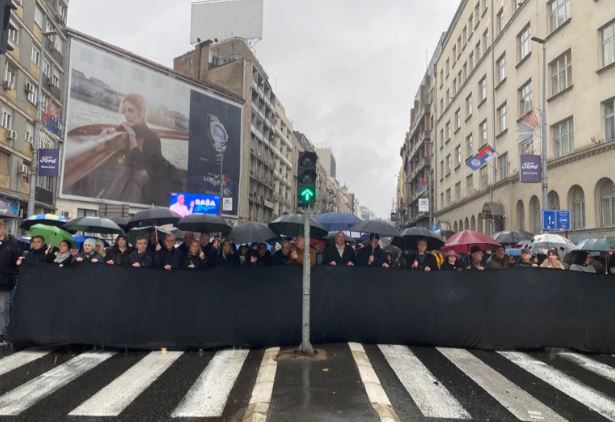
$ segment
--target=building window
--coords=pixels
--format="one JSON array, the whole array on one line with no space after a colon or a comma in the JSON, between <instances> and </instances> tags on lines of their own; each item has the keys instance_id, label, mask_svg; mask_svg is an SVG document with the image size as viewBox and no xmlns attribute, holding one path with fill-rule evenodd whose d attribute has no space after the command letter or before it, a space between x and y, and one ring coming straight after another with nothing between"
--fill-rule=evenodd
<instances>
[{"instance_id":1,"label":"building window","mask_svg":"<svg viewBox=\"0 0 615 422\"><path fill-rule=\"evenodd\" d=\"M455 131L459 130L461 127L461 110L459 109L457 109L455 113Z\"/></svg>"},{"instance_id":2,"label":"building window","mask_svg":"<svg viewBox=\"0 0 615 422\"><path fill-rule=\"evenodd\" d=\"M521 61L529 55L531 51L531 29L529 24L517 35L518 53L518 61Z\"/></svg>"},{"instance_id":3,"label":"building window","mask_svg":"<svg viewBox=\"0 0 615 422\"><path fill-rule=\"evenodd\" d=\"M446 176L449 176L451 172L451 154L447 155L445 160L446 172Z\"/></svg>"},{"instance_id":4,"label":"building window","mask_svg":"<svg viewBox=\"0 0 615 422\"><path fill-rule=\"evenodd\" d=\"M498 125L497 129L498 133L502 133L503 131L507 130L507 103L503 103L497 110L498 122L497 120Z\"/></svg>"},{"instance_id":5,"label":"building window","mask_svg":"<svg viewBox=\"0 0 615 422\"><path fill-rule=\"evenodd\" d=\"M450 95L450 92L447 88L446 93L446 101L447 107L450 102L451 100L452 99Z\"/></svg>"},{"instance_id":6,"label":"building window","mask_svg":"<svg viewBox=\"0 0 615 422\"><path fill-rule=\"evenodd\" d=\"M547 196L548 208L550 210L560 210L560 203L559 196L556 191L550 191Z\"/></svg>"},{"instance_id":7,"label":"building window","mask_svg":"<svg viewBox=\"0 0 615 422\"><path fill-rule=\"evenodd\" d=\"M487 83L486 76L484 76L479 82L479 104L486 100L487 96Z\"/></svg>"},{"instance_id":8,"label":"building window","mask_svg":"<svg viewBox=\"0 0 615 422\"><path fill-rule=\"evenodd\" d=\"M479 171L480 183L480 188L481 190L485 189L488 185L488 166L484 165Z\"/></svg>"},{"instance_id":9,"label":"building window","mask_svg":"<svg viewBox=\"0 0 615 422\"><path fill-rule=\"evenodd\" d=\"M574 152L574 131L573 118L570 117L552 126L551 131L553 135L553 150L554 158L558 158Z\"/></svg>"},{"instance_id":10,"label":"building window","mask_svg":"<svg viewBox=\"0 0 615 422\"><path fill-rule=\"evenodd\" d=\"M444 144L444 131L442 128L440 131L440 148L443 148Z\"/></svg>"},{"instance_id":11,"label":"building window","mask_svg":"<svg viewBox=\"0 0 615 422\"><path fill-rule=\"evenodd\" d=\"M457 92L457 78L454 78L453 81L453 96L455 96Z\"/></svg>"},{"instance_id":12,"label":"building window","mask_svg":"<svg viewBox=\"0 0 615 422\"><path fill-rule=\"evenodd\" d=\"M455 184L455 201L457 202L461 200L461 182L459 182Z\"/></svg>"},{"instance_id":13,"label":"building window","mask_svg":"<svg viewBox=\"0 0 615 422\"><path fill-rule=\"evenodd\" d=\"M473 26L474 21L474 17L472 13L469 17L468 26L470 34L473 32L474 24Z\"/></svg>"},{"instance_id":14,"label":"building window","mask_svg":"<svg viewBox=\"0 0 615 422\"><path fill-rule=\"evenodd\" d=\"M551 83L551 94L556 95L569 87L572 84L571 51L569 50L561 55L552 62L550 63Z\"/></svg>"},{"instance_id":15,"label":"building window","mask_svg":"<svg viewBox=\"0 0 615 422\"><path fill-rule=\"evenodd\" d=\"M477 26L479 22L480 18L480 5L478 1L475 6L474 13L474 18L476 27Z\"/></svg>"},{"instance_id":16,"label":"building window","mask_svg":"<svg viewBox=\"0 0 615 422\"><path fill-rule=\"evenodd\" d=\"M481 47L480 40L476 43L475 50L475 54L477 62L480 60L481 56Z\"/></svg>"},{"instance_id":17,"label":"building window","mask_svg":"<svg viewBox=\"0 0 615 422\"><path fill-rule=\"evenodd\" d=\"M467 62L464 62L463 67L463 73L462 80L465 82L467 78L468 74L468 67Z\"/></svg>"},{"instance_id":18,"label":"building window","mask_svg":"<svg viewBox=\"0 0 615 422\"><path fill-rule=\"evenodd\" d=\"M3 108L2 113L2 126L3 128L8 130L12 130L13 126L13 111L9 109L5 108Z\"/></svg>"},{"instance_id":19,"label":"building window","mask_svg":"<svg viewBox=\"0 0 615 422\"><path fill-rule=\"evenodd\" d=\"M445 66L446 72L446 77L448 78L450 70L450 63L448 58L446 61L446 68Z\"/></svg>"},{"instance_id":20,"label":"building window","mask_svg":"<svg viewBox=\"0 0 615 422\"><path fill-rule=\"evenodd\" d=\"M464 49L467 43L467 28L465 25L462 32L462 46Z\"/></svg>"},{"instance_id":21,"label":"building window","mask_svg":"<svg viewBox=\"0 0 615 422\"><path fill-rule=\"evenodd\" d=\"M488 29L486 29L483 34L482 39L482 43L484 51L486 51L488 47L489 43L488 42Z\"/></svg>"},{"instance_id":22,"label":"building window","mask_svg":"<svg viewBox=\"0 0 615 422\"><path fill-rule=\"evenodd\" d=\"M601 34L602 58L603 66L607 66L615 62L615 20L614 20L600 30Z\"/></svg>"},{"instance_id":23,"label":"building window","mask_svg":"<svg viewBox=\"0 0 615 422\"><path fill-rule=\"evenodd\" d=\"M615 140L615 97L604 102L603 105L604 114L603 116L605 127L605 134L606 140Z\"/></svg>"},{"instance_id":24,"label":"building window","mask_svg":"<svg viewBox=\"0 0 615 422\"><path fill-rule=\"evenodd\" d=\"M454 44L453 47L453 63L455 63L458 56L457 51L457 44Z\"/></svg>"},{"instance_id":25,"label":"building window","mask_svg":"<svg viewBox=\"0 0 615 422\"><path fill-rule=\"evenodd\" d=\"M480 123L479 128L480 139L481 145L485 145L488 143L487 132L487 122L485 119L484 121Z\"/></svg>"},{"instance_id":26,"label":"building window","mask_svg":"<svg viewBox=\"0 0 615 422\"><path fill-rule=\"evenodd\" d=\"M461 38L461 34L458 38L457 43L457 59L459 59L461 55L461 49L462 51L461 43L462 39Z\"/></svg>"},{"instance_id":27,"label":"building window","mask_svg":"<svg viewBox=\"0 0 615 422\"><path fill-rule=\"evenodd\" d=\"M25 133L24 140L29 143L32 144L33 140L34 128L32 124L28 123L26 123L25 128Z\"/></svg>"},{"instance_id":28,"label":"building window","mask_svg":"<svg viewBox=\"0 0 615 422\"><path fill-rule=\"evenodd\" d=\"M568 195L568 206L571 211L571 215L572 229L574 230L581 229L585 227L585 206L584 191L579 185L575 185L570 188Z\"/></svg>"},{"instance_id":29,"label":"building window","mask_svg":"<svg viewBox=\"0 0 615 422\"><path fill-rule=\"evenodd\" d=\"M515 11L521 7L525 1L526 0L512 0L513 4L513 10Z\"/></svg>"},{"instance_id":30,"label":"building window","mask_svg":"<svg viewBox=\"0 0 615 422\"><path fill-rule=\"evenodd\" d=\"M496 62L496 83L499 84L503 82L506 78L506 58L505 54L502 54L498 59Z\"/></svg>"},{"instance_id":31,"label":"building window","mask_svg":"<svg viewBox=\"0 0 615 422\"><path fill-rule=\"evenodd\" d=\"M440 162L440 171L441 179L440 179L441 181L444 175L444 162L442 159Z\"/></svg>"},{"instance_id":32,"label":"building window","mask_svg":"<svg viewBox=\"0 0 615 422\"><path fill-rule=\"evenodd\" d=\"M611 179L605 178L600 180L596 189L598 202L597 207L598 214L597 218L599 227L607 227L615 225L615 185Z\"/></svg>"},{"instance_id":33,"label":"building window","mask_svg":"<svg viewBox=\"0 0 615 422\"><path fill-rule=\"evenodd\" d=\"M452 135L450 122L449 120L446 124L446 141L448 142L451 138Z\"/></svg>"},{"instance_id":34,"label":"building window","mask_svg":"<svg viewBox=\"0 0 615 422\"><path fill-rule=\"evenodd\" d=\"M496 34L500 34L502 31L504 27L504 11L502 7L498 12L496 18Z\"/></svg>"},{"instance_id":35,"label":"building window","mask_svg":"<svg viewBox=\"0 0 615 422\"><path fill-rule=\"evenodd\" d=\"M518 200L516 207L517 227L518 230L525 230L525 212L524 204L522 200Z\"/></svg>"},{"instance_id":36,"label":"building window","mask_svg":"<svg viewBox=\"0 0 615 422\"><path fill-rule=\"evenodd\" d=\"M550 23L551 31L556 29L569 19L570 15L570 0L552 0L550 3Z\"/></svg>"},{"instance_id":37,"label":"building window","mask_svg":"<svg viewBox=\"0 0 615 422\"><path fill-rule=\"evenodd\" d=\"M77 213L77 217L96 216L97 216L98 213L97 210L88 209L78 208Z\"/></svg>"},{"instance_id":38,"label":"building window","mask_svg":"<svg viewBox=\"0 0 615 422\"><path fill-rule=\"evenodd\" d=\"M443 86L443 79L444 81L443 73L443 69L440 69L440 83L439 87L442 88Z\"/></svg>"},{"instance_id":39,"label":"building window","mask_svg":"<svg viewBox=\"0 0 615 422\"><path fill-rule=\"evenodd\" d=\"M532 109L532 95L531 80L525 84L518 90L519 104L519 115L523 115Z\"/></svg>"},{"instance_id":40,"label":"building window","mask_svg":"<svg viewBox=\"0 0 615 422\"><path fill-rule=\"evenodd\" d=\"M0 151L0 174L7 175L8 177L10 170L10 158L9 154L3 151Z\"/></svg>"},{"instance_id":41,"label":"building window","mask_svg":"<svg viewBox=\"0 0 615 422\"><path fill-rule=\"evenodd\" d=\"M26 94L28 101L35 105L37 104L38 94L36 87L31 83L29 82L27 83L26 84Z\"/></svg>"},{"instance_id":42,"label":"building window","mask_svg":"<svg viewBox=\"0 0 615 422\"><path fill-rule=\"evenodd\" d=\"M532 196L530 200L529 206L530 222L530 229L533 233L537 233L541 232L541 217L540 202L536 196Z\"/></svg>"},{"instance_id":43,"label":"building window","mask_svg":"<svg viewBox=\"0 0 615 422\"><path fill-rule=\"evenodd\" d=\"M473 135L471 134L466 137L466 158L468 159L474 154L473 139Z\"/></svg>"},{"instance_id":44,"label":"building window","mask_svg":"<svg viewBox=\"0 0 615 422\"><path fill-rule=\"evenodd\" d=\"M509 165L507 153L502 153L504 154L499 155L497 159L497 167L499 171L499 180L503 180L507 178L509 174Z\"/></svg>"},{"instance_id":45,"label":"building window","mask_svg":"<svg viewBox=\"0 0 615 422\"><path fill-rule=\"evenodd\" d=\"M455 149L455 167L459 167L461 165L462 157L461 149L461 145L458 145Z\"/></svg>"},{"instance_id":46,"label":"building window","mask_svg":"<svg viewBox=\"0 0 615 422\"><path fill-rule=\"evenodd\" d=\"M450 206L451 202L451 190L449 187L446 191L445 202L445 206Z\"/></svg>"},{"instance_id":47,"label":"building window","mask_svg":"<svg viewBox=\"0 0 615 422\"><path fill-rule=\"evenodd\" d=\"M5 73L5 77L4 81L6 88L11 90L15 88L14 87L16 76L16 68L13 64L8 62L8 59L6 62Z\"/></svg>"},{"instance_id":48,"label":"building window","mask_svg":"<svg viewBox=\"0 0 615 422\"><path fill-rule=\"evenodd\" d=\"M43 12L38 5L35 5L34 16L34 20L41 30L44 28L44 14Z\"/></svg>"},{"instance_id":49,"label":"building window","mask_svg":"<svg viewBox=\"0 0 615 422\"><path fill-rule=\"evenodd\" d=\"M472 95L471 93L466 99L466 118L470 117L471 116L473 112Z\"/></svg>"},{"instance_id":50,"label":"building window","mask_svg":"<svg viewBox=\"0 0 615 422\"><path fill-rule=\"evenodd\" d=\"M32 62L36 64L37 66L41 66L40 65L41 54L39 49L33 46L32 49L32 53L31 58Z\"/></svg>"},{"instance_id":51,"label":"building window","mask_svg":"<svg viewBox=\"0 0 615 422\"><path fill-rule=\"evenodd\" d=\"M473 174L470 175L466 177L466 191L468 195L470 195L474 193L473 178Z\"/></svg>"},{"instance_id":52,"label":"building window","mask_svg":"<svg viewBox=\"0 0 615 422\"><path fill-rule=\"evenodd\" d=\"M19 36L20 30L18 25L12 21L10 21L8 32L8 37L9 43L15 47L19 45Z\"/></svg>"}]
</instances>

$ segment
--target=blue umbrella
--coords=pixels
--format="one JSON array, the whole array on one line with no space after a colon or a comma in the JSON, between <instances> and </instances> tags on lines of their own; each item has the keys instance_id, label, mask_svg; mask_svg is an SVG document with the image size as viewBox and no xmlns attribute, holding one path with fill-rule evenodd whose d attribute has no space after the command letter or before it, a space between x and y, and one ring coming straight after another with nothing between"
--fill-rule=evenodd
<instances>
[{"instance_id":1,"label":"blue umbrella","mask_svg":"<svg viewBox=\"0 0 615 422\"><path fill-rule=\"evenodd\" d=\"M29 230L33 225L40 224L50 226L61 227L70 220L65 217L59 215L51 214L37 214L29 217L22 222L19 227L25 230Z\"/></svg>"},{"instance_id":2,"label":"blue umbrella","mask_svg":"<svg viewBox=\"0 0 615 422\"><path fill-rule=\"evenodd\" d=\"M329 231L349 231L351 226L357 223L361 222L361 219L350 213L344 213L331 212L327 213L320 214L315 217L317 221Z\"/></svg>"}]
</instances>

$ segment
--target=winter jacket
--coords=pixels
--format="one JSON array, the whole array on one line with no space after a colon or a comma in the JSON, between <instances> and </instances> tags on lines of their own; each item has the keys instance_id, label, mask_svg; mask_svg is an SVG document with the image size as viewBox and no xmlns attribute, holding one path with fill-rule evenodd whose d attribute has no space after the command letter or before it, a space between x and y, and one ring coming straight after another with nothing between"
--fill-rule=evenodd
<instances>
[{"instance_id":1,"label":"winter jacket","mask_svg":"<svg viewBox=\"0 0 615 422\"><path fill-rule=\"evenodd\" d=\"M487 264L487 268L490 269L507 269L512 267L509 257L505 255L503 258L499 258L494 255L488 260Z\"/></svg>"},{"instance_id":2,"label":"winter jacket","mask_svg":"<svg viewBox=\"0 0 615 422\"><path fill-rule=\"evenodd\" d=\"M131 266L135 263L139 263L141 268L148 268L153 266L153 259L152 254L146 251L145 253L139 253L134 249L128 257L127 266Z\"/></svg>"},{"instance_id":3,"label":"winter jacket","mask_svg":"<svg viewBox=\"0 0 615 422\"><path fill-rule=\"evenodd\" d=\"M440 268L441 271L459 271L463 270L463 266L458 258L455 264L450 264L446 259Z\"/></svg>"},{"instance_id":4,"label":"winter jacket","mask_svg":"<svg viewBox=\"0 0 615 422\"><path fill-rule=\"evenodd\" d=\"M19 255L19 247L13 236L8 235L8 237L0 242L0 291L8 291L13 289L15 285L15 275L17 271L16 261Z\"/></svg>"},{"instance_id":5,"label":"winter jacket","mask_svg":"<svg viewBox=\"0 0 615 422\"><path fill-rule=\"evenodd\" d=\"M128 247L124 252L120 251L117 246L113 246L106 249L104 260L107 261L112 260L115 265L128 265L128 259L133 250L132 248Z\"/></svg>"},{"instance_id":6,"label":"winter jacket","mask_svg":"<svg viewBox=\"0 0 615 422\"><path fill-rule=\"evenodd\" d=\"M416 253L409 256L407 262L408 268L413 269L412 267L415 261L418 261L418 268L415 270L424 271L428 266L431 271L435 271L439 270L435 256L429 253L425 253L421 255Z\"/></svg>"},{"instance_id":7,"label":"winter jacket","mask_svg":"<svg viewBox=\"0 0 615 422\"><path fill-rule=\"evenodd\" d=\"M182 267L183 259L183 255L181 251L175 248L169 250L164 247L158 251L156 251L154 259L154 266L157 268L163 268L167 265L170 265L172 269L178 269Z\"/></svg>"},{"instance_id":8,"label":"winter jacket","mask_svg":"<svg viewBox=\"0 0 615 422\"><path fill-rule=\"evenodd\" d=\"M378 245L373 251L374 260L370 266L369 262L369 258L372 254L372 247L368 245L361 249L357 254L356 262L358 266L362 266L381 267L386 261L386 257L384 251Z\"/></svg>"},{"instance_id":9,"label":"winter jacket","mask_svg":"<svg viewBox=\"0 0 615 422\"><path fill-rule=\"evenodd\" d=\"M201 257L197 255L188 255L184 257L183 262L182 268L187 269L192 269L199 270L207 268L207 262L206 258L201 259ZM195 268L190 268L189 266L194 264Z\"/></svg>"},{"instance_id":10,"label":"winter jacket","mask_svg":"<svg viewBox=\"0 0 615 422\"><path fill-rule=\"evenodd\" d=\"M290 251L288 254L284 255L281 250L277 250L272 256L272 265L286 265L289 263L290 257Z\"/></svg>"},{"instance_id":11,"label":"winter jacket","mask_svg":"<svg viewBox=\"0 0 615 422\"><path fill-rule=\"evenodd\" d=\"M93 259L94 260L98 261L94 263L102 263L104 262L104 258L99 254L95 252L89 253L91 254L87 254L84 252L80 252L79 254L74 257L73 257L72 261L73 265L75 263L92 263ZM82 258L82 261L78 261L77 258Z\"/></svg>"},{"instance_id":12,"label":"winter jacket","mask_svg":"<svg viewBox=\"0 0 615 422\"><path fill-rule=\"evenodd\" d=\"M53 254L46 254L48 247L47 245L43 245L40 249L36 250L31 248L24 252L22 256L24 257L23 261L24 263L28 262L32 262L49 263L53 262L54 257Z\"/></svg>"},{"instance_id":13,"label":"winter jacket","mask_svg":"<svg viewBox=\"0 0 615 422\"><path fill-rule=\"evenodd\" d=\"M341 257L335 243L325 250L324 255L323 264L329 265L334 262L339 266L347 266L348 262L353 262L351 263L356 264L356 256L354 251L352 247L348 245L344 245L344 249Z\"/></svg>"}]
</instances>

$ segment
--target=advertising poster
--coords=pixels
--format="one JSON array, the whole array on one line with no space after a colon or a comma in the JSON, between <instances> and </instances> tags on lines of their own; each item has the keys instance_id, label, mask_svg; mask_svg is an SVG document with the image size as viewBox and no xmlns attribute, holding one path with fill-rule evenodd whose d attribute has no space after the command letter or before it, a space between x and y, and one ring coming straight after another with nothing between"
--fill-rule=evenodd
<instances>
[{"instance_id":1,"label":"advertising poster","mask_svg":"<svg viewBox=\"0 0 615 422\"><path fill-rule=\"evenodd\" d=\"M169 198L172 192L191 192L195 194L220 195L220 169L217 152L213 149L210 127L216 134L226 132L225 138L216 135L217 147L224 140L226 148L223 154L224 190L237 205L241 148L241 105L188 83L158 69L140 64L127 57L118 55L81 40L71 39L71 80L67 111L67 125L62 182L62 198L139 205L169 206ZM238 215L237 206L223 213L230 216Z\"/></svg>"},{"instance_id":2,"label":"advertising poster","mask_svg":"<svg viewBox=\"0 0 615 422\"><path fill-rule=\"evenodd\" d=\"M520 183L541 183L541 156L537 155L520 155Z\"/></svg>"},{"instance_id":3,"label":"advertising poster","mask_svg":"<svg viewBox=\"0 0 615 422\"><path fill-rule=\"evenodd\" d=\"M197 194L180 192L178 193L172 193L169 202L169 209L183 217L194 214L199 214L220 215L220 200L218 195Z\"/></svg>"}]
</instances>

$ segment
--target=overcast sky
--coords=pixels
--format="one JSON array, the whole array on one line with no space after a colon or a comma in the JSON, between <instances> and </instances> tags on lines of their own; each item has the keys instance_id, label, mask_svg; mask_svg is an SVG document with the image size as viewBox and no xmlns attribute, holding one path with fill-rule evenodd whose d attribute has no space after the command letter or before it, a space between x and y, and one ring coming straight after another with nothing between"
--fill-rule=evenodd
<instances>
[{"instance_id":1,"label":"overcast sky","mask_svg":"<svg viewBox=\"0 0 615 422\"><path fill-rule=\"evenodd\" d=\"M446 30L460 0L265 0L263 40L256 45L256 54L269 76L271 84L297 130L306 134L314 144L331 146L337 160L337 178L356 193L361 204L369 207L380 217L388 217L395 194L396 178L401 162L399 151L409 124L409 113L413 99L426 67L426 53L430 58L440 34ZM190 50L190 0L70 0L68 26L171 67L173 58Z\"/></svg>"}]
</instances>

